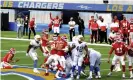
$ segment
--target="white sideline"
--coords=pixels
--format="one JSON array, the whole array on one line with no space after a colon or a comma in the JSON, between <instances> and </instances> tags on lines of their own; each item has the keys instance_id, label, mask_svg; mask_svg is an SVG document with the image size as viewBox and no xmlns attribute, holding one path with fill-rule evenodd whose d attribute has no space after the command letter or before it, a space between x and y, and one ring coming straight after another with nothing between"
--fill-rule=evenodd
<instances>
[{"instance_id":1,"label":"white sideline","mask_svg":"<svg viewBox=\"0 0 133 80\"><path fill-rule=\"evenodd\" d=\"M12 38L0 37L0 39L9 40L16 40L25 41L29 41L33 39L28 40L30 39L24 39ZM112 46L108 44L98 44L92 43L94 44L90 43L87 43L87 45L91 45L102 46Z\"/></svg>"},{"instance_id":2,"label":"white sideline","mask_svg":"<svg viewBox=\"0 0 133 80\"><path fill-rule=\"evenodd\" d=\"M20 73L10 72L12 73L7 73L1 74L2 76L7 75L17 75L25 78L29 80L36 80L32 78L25 75L19 74Z\"/></svg>"}]
</instances>

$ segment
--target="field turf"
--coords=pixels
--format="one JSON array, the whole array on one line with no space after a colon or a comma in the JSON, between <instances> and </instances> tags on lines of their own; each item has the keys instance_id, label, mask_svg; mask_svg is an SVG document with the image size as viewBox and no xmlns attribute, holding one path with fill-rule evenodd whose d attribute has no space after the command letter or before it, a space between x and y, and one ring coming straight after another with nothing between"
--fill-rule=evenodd
<instances>
[{"instance_id":1,"label":"field turf","mask_svg":"<svg viewBox=\"0 0 133 80\"><path fill-rule=\"evenodd\" d=\"M16 54L14 59L18 58L19 60L20 58L20 61L16 63L13 63L13 65L25 66L32 67L33 67L33 62L30 57L28 57L25 55L26 53L27 48L29 44L29 41L24 41L20 40L22 41L16 40L7 40L1 39L1 59L5 54L6 53L7 53L10 48L13 47L16 49L17 53L18 54ZM102 76L101 80L123 80L122 77L122 72L114 72L112 76L111 77L107 77L108 71L109 73L110 64L107 63L108 52L109 52L110 47L106 46L107 47L103 46L95 46L89 45L88 47L92 48L98 51L102 54L101 65L101 76ZM5 76L0 77L3 79L1 80L28 80L24 78L16 75L7 75ZM2 31L1 33L1 37L12 38L16 38L16 32L10 31ZM39 57L38 66L39 67L41 66L39 65L43 62L44 58L41 51L38 48L37 52ZM129 78L128 64L126 64L126 77ZM88 35L85 35L85 41L89 42L87 41L89 41L88 37L89 39ZM81 79L79 80L84 80L88 77L81 76ZM86 70L86 74L89 74L89 70L87 69L89 69L87 66ZM27 36L22 37L25 38L27 38ZM33 34L32 37L30 38L33 38ZM92 79L95 80L97 79ZM38 34L40 34L39 32Z\"/></svg>"}]
</instances>

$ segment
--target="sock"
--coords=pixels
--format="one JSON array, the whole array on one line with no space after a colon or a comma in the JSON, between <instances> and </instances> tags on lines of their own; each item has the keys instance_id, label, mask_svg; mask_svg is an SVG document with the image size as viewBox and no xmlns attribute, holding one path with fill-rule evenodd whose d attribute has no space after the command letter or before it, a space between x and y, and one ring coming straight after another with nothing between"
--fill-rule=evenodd
<instances>
[{"instance_id":1,"label":"sock","mask_svg":"<svg viewBox=\"0 0 133 80\"><path fill-rule=\"evenodd\" d=\"M122 71L125 72L125 65L122 65Z\"/></svg>"},{"instance_id":2,"label":"sock","mask_svg":"<svg viewBox=\"0 0 133 80\"><path fill-rule=\"evenodd\" d=\"M92 76L92 72L91 70L89 76L93 77Z\"/></svg>"},{"instance_id":3,"label":"sock","mask_svg":"<svg viewBox=\"0 0 133 80\"><path fill-rule=\"evenodd\" d=\"M114 68L114 65L111 65L110 69L111 71L112 72Z\"/></svg>"},{"instance_id":4,"label":"sock","mask_svg":"<svg viewBox=\"0 0 133 80\"><path fill-rule=\"evenodd\" d=\"M133 72L131 70L130 72L130 76L133 75Z\"/></svg>"},{"instance_id":5,"label":"sock","mask_svg":"<svg viewBox=\"0 0 133 80\"><path fill-rule=\"evenodd\" d=\"M48 73L49 64L48 66L46 63L46 71L45 69L46 73Z\"/></svg>"},{"instance_id":6,"label":"sock","mask_svg":"<svg viewBox=\"0 0 133 80\"><path fill-rule=\"evenodd\" d=\"M94 70L94 66L90 66L90 71L93 71Z\"/></svg>"},{"instance_id":7,"label":"sock","mask_svg":"<svg viewBox=\"0 0 133 80\"><path fill-rule=\"evenodd\" d=\"M76 66L73 66L72 69L72 73L74 73L75 69Z\"/></svg>"},{"instance_id":8,"label":"sock","mask_svg":"<svg viewBox=\"0 0 133 80\"><path fill-rule=\"evenodd\" d=\"M78 66L78 74L79 76L82 68L80 67L82 66Z\"/></svg>"},{"instance_id":9,"label":"sock","mask_svg":"<svg viewBox=\"0 0 133 80\"><path fill-rule=\"evenodd\" d=\"M37 60L34 60L34 68L37 68Z\"/></svg>"},{"instance_id":10,"label":"sock","mask_svg":"<svg viewBox=\"0 0 133 80\"><path fill-rule=\"evenodd\" d=\"M55 75L58 76L59 76L60 70L58 70Z\"/></svg>"},{"instance_id":11,"label":"sock","mask_svg":"<svg viewBox=\"0 0 133 80\"><path fill-rule=\"evenodd\" d=\"M100 69L101 68L97 67L95 69L95 74L99 76L100 76Z\"/></svg>"}]
</instances>

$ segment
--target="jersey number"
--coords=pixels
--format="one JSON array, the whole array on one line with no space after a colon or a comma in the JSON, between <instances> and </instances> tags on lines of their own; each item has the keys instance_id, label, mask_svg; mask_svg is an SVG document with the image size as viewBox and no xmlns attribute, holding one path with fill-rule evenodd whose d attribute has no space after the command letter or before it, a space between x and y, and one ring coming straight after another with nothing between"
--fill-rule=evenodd
<instances>
[{"instance_id":1,"label":"jersey number","mask_svg":"<svg viewBox=\"0 0 133 80\"><path fill-rule=\"evenodd\" d=\"M122 48L117 48L116 51L117 49L117 53L122 53Z\"/></svg>"},{"instance_id":2,"label":"jersey number","mask_svg":"<svg viewBox=\"0 0 133 80\"><path fill-rule=\"evenodd\" d=\"M76 49L78 50L76 51L82 52L83 47L78 46Z\"/></svg>"}]
</instances>

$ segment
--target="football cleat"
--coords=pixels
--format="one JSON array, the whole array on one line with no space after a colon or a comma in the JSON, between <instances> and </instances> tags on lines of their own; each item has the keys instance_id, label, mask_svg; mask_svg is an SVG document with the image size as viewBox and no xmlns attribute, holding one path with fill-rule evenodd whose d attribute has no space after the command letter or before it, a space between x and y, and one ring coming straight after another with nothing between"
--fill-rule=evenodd
<instances>
[{"instance_id":1,"label":"football cleat","mask_svg":"<svg viewBox=\"0 0 133 80\"><path fill-rule=\"evenodd\" d=\"M122 78L125 78L125 74L122 74Z\"/></svg>"},{"instance_id":2,"label":"football cleat","mask_svg":"<svg viewBox=\"0 0 133 80\"><path fill-rule=\"evenodd\" d=\"M49 73L46 73L43 75L48 76L49 76Z\"/></svg>"},{"instance_id":3,"label":"football cleat","mask_svg":"<svg viewBox=\"0 0 133 80\"><path fill-rule=\"evenodd\" d=\"M96 79L98 79L98 76L95 76Z\"/></svg>"},{"instance_id":4,"label":"football cleat","mask_svg":"<svg viewBox=\"0 0 133 80\"><path fill-rule=\"evenodd\" d=\"M129 79L133 79L133 75L129 77L131 78Z\"/></svg>"},{"instance_id":5,"label":"football cleat","mask_svg":"<svg viewBox=\"0 0 133 80\"><path fill-rule=\"evenodd\" d=\"M40 72L35 68L34 67L33 72L39 74Z\"/></svg>"},{"instance_id":6,"label":"football cleat","mask_svg":"<svg viewBox=\"0 0 133 80\"><path fill-rule=\"evenodd\" d=\"M101 76L98 76L98 79L101 79Z\"/></svg>"},{"instance_id":7,"label":"football cleat","mask_svg":"<svg viewBox=\"0 0 133 80\"><path fill-rule=\"evenodd\" d=\"M60 79L58 78L62 78L57 75L55 75L55 78Z\"/></svg>"},{"instance_id":8,"label":"football cleat","mask_svg":"<svg viewBox=\"0 0 133 80\"><path fill-rule=\"evenodd\" d=\"M82 75L87 76L85 73L86 72L81 71L81 73Z\"/></svg>"},{"instance_id":9,"label":"football cleat","mask_svg":"<svg viewBox=\"0 0 133 80\"><path fill-rule=\"evenodd\" d=\"M90 76L86 79L89 80L90 80L94 77Z\"/></svg>"},{"instance_id":10,"label":"football cleat","mask_svg":"<svg viewBox=\"0 0 133 80\"><path fill-rule=\"evenodd\" d=\"M107 76L110 77L112 74L112 72L109 72Z\"/></svg>"},{"instance_id":11,"label":"football cleat","mask_svg":"<svg viewBox=\"0 0 133 80\"><path fill-rule=\"evenodd\" d=\"M77 75L76 79L79 80L80 76L81 75Z\"/></svg>"}]
</instances>

